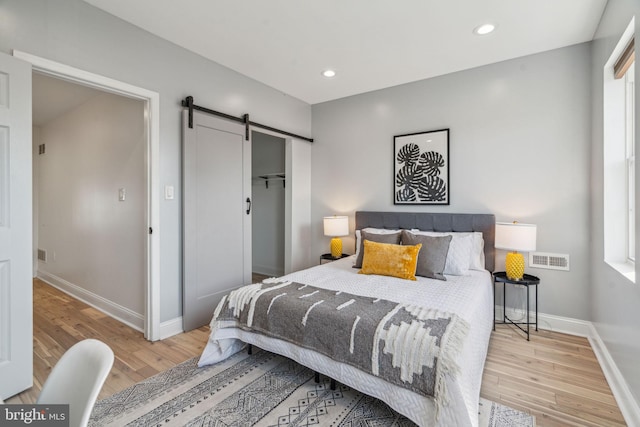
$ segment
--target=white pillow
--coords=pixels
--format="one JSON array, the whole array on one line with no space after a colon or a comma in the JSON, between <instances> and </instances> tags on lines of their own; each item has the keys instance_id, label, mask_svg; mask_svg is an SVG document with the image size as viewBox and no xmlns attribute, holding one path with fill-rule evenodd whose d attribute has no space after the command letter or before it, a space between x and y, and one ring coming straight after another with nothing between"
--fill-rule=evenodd
<instances>
[{"instance_id":1,"label":"white pillow","mask_svg":"<svg viewBox=\"0 0 640 427\"><path fill-rule=\"evenodd\" d=\"M419 234L433 236L445 236L449 235L454 236L450 245L454 245L454 241L458 238L467 236L471 236L472 243L469 265L467 269L485 271L485 265L484 242L482 232L442 232L424 231L413 229L410 231L415 234ZM446 274L446 267L445 270L445 275Z\"/></svg>"},{"instance_id":2,"label":"white pillow","mask_svg":"<svg viewBox=\"0 0 640 427\"><path fill-rule=\"evenodd\" d=\"M363 229L365 231L369 233L376 234L391 234L396 233L401 230L395 229L381 229L368 227ZM361 245L360 240L361 242L361 234L359 228L356 233L356 256L354 259L354 263L358 256L360 249Z\"/></svg>"}]
</instances>

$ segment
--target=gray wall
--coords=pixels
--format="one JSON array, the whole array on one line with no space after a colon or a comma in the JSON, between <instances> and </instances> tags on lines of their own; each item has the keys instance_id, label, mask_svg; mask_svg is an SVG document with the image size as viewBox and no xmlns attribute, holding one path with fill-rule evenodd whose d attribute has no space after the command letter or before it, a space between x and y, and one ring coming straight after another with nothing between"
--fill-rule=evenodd
<instances>
[{"instance_id":1,"label":"gray wall","mask_svg":"<svg viewBox=\"0 0 640 427\"><path fill-rule=\"evenodd\" d=\"M47 250L47 262L39 262L38 273L46 278L61 279L126 308L140 315L144 316L146 222L145 153L144 106L141 101L111 94L103 93L92 98L77 108L42 126L39 131L39 143L45 144L46 153L35 157L37 180L38 233L37 248ZM125 201L119 201L119 188L126 189Z\"/></svg>"},{"instance_id":2,"label":"gray wall","mask_svg":"<svg viewBox=\"0 0 640 427\"><path fill-rule=\"evenodd\" d=\"M284 275L285 253L285 188L282 181L269 181L268 189L264 180L258 176L285 172L285 140L277 137L256 132L252 132L252 258L253 272L274 276Z\"/></svg>"},{"instance_id":3,"label":"gray wall","mask_svg":"<svg viewBox=\"0 0 640 427\"><path fill-rule=\"evenodd\" d=\"M355 210L378 210L495 213L497 220L528 222L538 224L537 251L571 254L571 272L526 268L542 279L539 308L544 313L581 319L590 318L589 285L589 172L591 103L590 44L569 47L313 106L313 134L316 141L312 148L312 223L315 255L327 252L328 240L322 236L322 217L331 214L345 214L353 217ZM450 128L450 206L393 206L393 135ZM498 251L497 266L504 265L504 251ZM345 249L353 248L353 238L345 240Z\"/></svg>"},{"instance_id":4,"label":"gray wall","mask_svg":"<svg viewBox=\"0 0 640 427\"><path fill-rule=\"evenodd\" d=\"M592 118L593 140L591 152L591 181L592 195L590 208L591 218L590 232L592 253L590 270L592 294L591 314L593 323L627 382L637 402L640 403L640 362L640 309L640 277L636 262L636 283L632 284L604 261L603 141L603 67L611 55L618 41L634 15L636 16L635 27L636 52L640 38L640 4L635 0L609 0L593 43L592 80L593 106ZM636 153L639 152L640 133L637 128L640 123L640 89L637 83L640 79L640 69L636 57ZM636 213L640 205L640 185L636 180ZM636 249L640 244L639 228L636 224ZM640 172L636 161L636 179L640 181Z\"/></svg>"},{"instance_id":5,"label":"gray wall","mask_svg":"<svg viewBox=\"0 0 640 427\"><path fill-rule=\"evenodd\" d=\"M174 200L165 201L160 194L161 251L160 255L161 321L167 321L181 315L181 211L180 198L181 178L180 159L181 135L180 100L189 95L193 95L197 104L238 116L250 112L252 120L303 135L310 133L311 110L309 105L150 34L79 0L3 0L0 6L2 21L0 28L0 51L8 53L16 49L160 93L160 186L173 185L177 191Z\"/></svg>"}]
</instances>

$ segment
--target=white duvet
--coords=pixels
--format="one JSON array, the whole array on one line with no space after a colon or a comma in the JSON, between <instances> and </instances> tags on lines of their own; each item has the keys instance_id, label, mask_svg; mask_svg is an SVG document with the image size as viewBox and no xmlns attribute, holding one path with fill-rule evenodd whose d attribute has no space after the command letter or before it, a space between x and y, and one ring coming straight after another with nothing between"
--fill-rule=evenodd
<instances>
[{"instance_id":1,"label":"white duvet","mask_svg":"<svg viewBox=\"0 0 640 427\"><path fill-rule=\"evenodd\" d=\"M447 402L440 405L439 413L436 418L436 405L432 398L425 397L361 371L349 365L337 362L316 352L276 339L232 328L213 330L199 361L199 366L211 364L225 359L248 343L295 360L344 384L384 401L395 410L422 426L478 426L478 405L482 374L493 322L493 302L491 274L487 271L471 270L467 276L447 276L447 281L443 281L418 277L417 282L381 276L357 274L358 269L352 268L353 256L330 263L293 273L281 278L323 288L410 304L417 304L456 314L466 320L471 327L458 361L461 372L455 382L450 378L446 380Z\"/></svg>"}]
</instances>

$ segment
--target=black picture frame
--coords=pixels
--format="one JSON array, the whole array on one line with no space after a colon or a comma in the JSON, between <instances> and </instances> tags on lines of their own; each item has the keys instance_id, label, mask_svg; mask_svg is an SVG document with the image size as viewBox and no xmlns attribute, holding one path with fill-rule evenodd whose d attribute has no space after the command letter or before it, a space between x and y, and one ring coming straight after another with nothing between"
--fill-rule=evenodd
<instances>
[{"instance_id":1,"label":"black picture frame","mask_svg":"<svg viewBox=\"0 0 640 427\"><path fill-rule=\"evenodd\" d=\"M394 192L393 196L395 205L450 205L449 156L449 128L437 130L394 136Z\"/></svg>"}]
</instances>

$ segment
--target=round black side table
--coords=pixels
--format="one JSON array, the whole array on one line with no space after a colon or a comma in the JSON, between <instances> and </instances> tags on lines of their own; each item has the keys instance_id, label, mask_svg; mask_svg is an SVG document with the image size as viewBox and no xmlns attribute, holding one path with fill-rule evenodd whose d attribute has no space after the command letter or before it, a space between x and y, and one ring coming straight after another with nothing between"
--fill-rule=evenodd
<instances>
[{"instance_id":1,"label":"round black side table","mask_svg":"<svg viewBox=\"0 0 640 427\"><path fill-rule=\"evenodd\" d=\"M327 261L330 262L334 261L350 256L349 254L340 254L342 255L338 257L334 257L329 253L325 253L320 256L320 264L323 264L323 261Z\"/></svg>"},{"instance_id":2,"label":"round black side table","mask_svg":"<svg viewBox=\"0 0 640 427\"><path fill-rule=\"evenodd\" d=\"M509 279L504 271L502 272L493 272L494 284L494 290L493 294L494 304L494 331L496 324L512 324L525 333L528 341L530 340L530 326L535 324L535 330L538 331L538 286L540 282L540 278L528 274L524 274L523 278L518 280ZM515 322L506 316L506 284L517 285L521 285L526 287L527 298L526 309L526 322ZM497 322L495 319L495 283L503 283L503 318L502 322ZM535 322L530 322L530 293L529 291L531 286L535 286ZM522 327L526 324L526 330Z\"/></svg>"}]
</instances>

